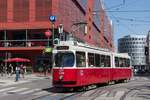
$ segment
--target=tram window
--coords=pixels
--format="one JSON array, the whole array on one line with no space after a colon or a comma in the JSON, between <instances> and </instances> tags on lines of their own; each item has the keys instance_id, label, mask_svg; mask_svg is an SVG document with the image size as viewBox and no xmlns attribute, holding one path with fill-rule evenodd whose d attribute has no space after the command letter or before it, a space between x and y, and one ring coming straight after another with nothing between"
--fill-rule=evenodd
<instances>
[{"instance_id":1,"label":"tram window","mask_svg":"<svg viewBox=\"0 0 150 100\"><path fill-rule=\"evenodd\" d=\"M126 67L130 67L130 59L125 59L125 65Z\"/></svg>"},{"instance_id":2,"label":"tram window","mask_svg":"<svg viewBox=\"0 0 150 100\"><path fill-rule=\"evenodd\" d=\"M125 62L124 58L120 58L119 61L119 66L121 67L125 67Z\"/></svg>"},{"instance_id":3,"label":"tram window","mask_svg":"<svg viewBox=\"0 0 150 100\"><path fill-rule=\"evenodd\" d=\"M110 67L110 56L105 56L105 66L103 67Z\"/></svg>"},{"instance_id":4,"label":"tram window","mask_svg":"<svg viewBox=\"0 0 150 100\"><path fill-rule=\"evenodd\" d=\"M119 58L119 67L122 67L122 60L123 59Z\"/></svg>"},{"instance_id":5,"label":"tram window","mask_svg":"<svg viewBox=\"0 0 150 100\"><path fill-rule=\"evenodd\" d=\"M55 66L58 67L73 67L74 63L74 54L70 52L60 53L62 52L58 53L55 55Z\"/></svg>"},{"instance_id":6,"label":"tram window","mask_svg":"<svg viewBox=\"0 0 150 100\"><path fill-rule=\"evenodd\" d=\"M119 58L117 57L115 57L115 67L119 67Z\"/></svg>"},{"instance_id":7,"label":"tram window","mask_svg":"<svg viewBox=\"0 0 150 100\"><path fill-rule=\"evenodd\" d=\"M110 56L101 55L101 67L111 67L110 64L111 60L110 62Z\"/></svg>"},{"instance_id":8,"label":"tram window","mask_svg":"<svg viewBox=\"0 0 150 100\"><path fill-rule=\"evenodd\" d=\"M94 65L94 54L90 53L88 53L88 66L90 67L94 67L95 63Z\"/></svg>"},{"instance_id":9,"label":"tram window","mask_svg":"<svg viewBox=\"0 0 150 100\"><path fill-rule=\"evenodd\" d=\"M105 56L103 55L101 55L101 61L100 59L101 63L100 61L100 67L104 67L105 65Z\"/></svg>"},{"instance_id":10,"label":"tram window","mask_svg":"<svg viewBox=\"0 0 150 100\"><path fill-rule=\"evenodd\" d=\"M76 66L79 67L85 67L86 66L85 59L86 61L85 57L86 59L85 54L84 52L76 52Z\"/></svg>"},{"instance_id":11,"label":"tram window","mask_svg":"<svg viewBox=\"0 0 150 100\"><path fill-rule=\"evenodd\" d=\"M123 67L126 67L126 60L127 59L123 58Z\"/></svg>"},{"instance_id":12,"label":"tram window","mask_svg":"<svg viewBox=\"0 0 150 100\"><path fill-rule=\"evenodd\" d=\"M100 55L99 54L95 54L95 65L96 67L100 67Z\"/></svg>"}]
</instances>

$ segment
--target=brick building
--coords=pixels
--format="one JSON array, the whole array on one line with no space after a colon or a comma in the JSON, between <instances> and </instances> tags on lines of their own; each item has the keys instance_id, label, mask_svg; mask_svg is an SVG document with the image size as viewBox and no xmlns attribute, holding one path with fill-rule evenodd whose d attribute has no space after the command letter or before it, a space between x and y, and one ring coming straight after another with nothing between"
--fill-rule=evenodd
<instances>
[{"instance_id":1,"label":"brick building","mask_svg":"<svg viewBox=\"0 0 150 100\"><path fill-rule=\"evenodd\" d=\"M39 67L41 67L42 62L50 62L51 55L45 55L44 56L43 51L48 42L47 41L47 36L46 38L45 33L48 29L52 30L52 25L49 20L49 16L54 14L57 18L54 28L54 38L60 37L57 31L59 24L62 24L64 28L64 33L66 37L70 34L73 34L74 37L87 43L91 45L94 45L99 47L106 48L113 50L114 49L113 44L113 39L112 28L111 23L106 13L103 8L103 4L102 4L101 0L0 0L0 50L1 60L13 57L21 57L28 58L31 60L31 64L32 68L34 71L38 71ZM84 33L84 29L82 25L76 26L77 25L74 26L75 23L80 23L82 22L87 23L87 34ZM49 40L50 47L52 44L52 35ZM72 30L77 29L74 31Z\"/></svg>"}]
</instances>

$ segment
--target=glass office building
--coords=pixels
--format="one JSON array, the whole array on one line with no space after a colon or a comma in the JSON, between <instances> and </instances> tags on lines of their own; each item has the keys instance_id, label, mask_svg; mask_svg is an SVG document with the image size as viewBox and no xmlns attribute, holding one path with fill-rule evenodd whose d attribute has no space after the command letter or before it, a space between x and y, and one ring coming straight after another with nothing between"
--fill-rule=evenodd
<instances>
[{"instance_id":1,"label":"glass office building","mask_svg":"<svg viewBox=\"0 0 150 100\"><path fill-rule=\"evenodd\" d=\"M118 42L118 52L123 53L128 53L131 57L132 66L137 69L145 69L146 67L146 57L145 53L146 39L146 35L129 35L125 36L119 39Z\"/></svg>"}]
</instances>

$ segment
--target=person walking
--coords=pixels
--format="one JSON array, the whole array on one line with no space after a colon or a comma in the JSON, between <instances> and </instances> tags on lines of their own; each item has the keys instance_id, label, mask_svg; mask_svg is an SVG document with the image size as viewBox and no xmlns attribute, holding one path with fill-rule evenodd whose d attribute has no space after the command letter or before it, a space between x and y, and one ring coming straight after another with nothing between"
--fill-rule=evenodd
<instances>
[{"instance_id":1,"label":"person walking","mask_svg":"<svg viewBox=\"0 0 150 100\"><path fill-rule=\"evenodd\" d=\"M44 76L46 76L47 72L47 65L45 64L43 64L43 70L44 68L43 72L44 70Z\"/></svg>"},{"instance_id":2,"label":"person walking","mask_svg":"<svg viewBox=\"0 0 150 100\"><path fill-rule=\"evenodd\" d=\"M15 81L17 82L19 80L20 76L20 68L17 64L16 69L16 74Z\"/></svg>"},{"instance_id":3,"label":"person walking","mask_svg":"<svg viewBox=\"0 0 150 100\"><path fill-rule=\"evenodd\" d=\"M1 63L0 68L0 72L2 77L3 77L4 71L4 67L3 63Z\"/></svg>"},{"instance_id":4,"label":"person walking","mask_svg":"<svg viewBox=\"0 0 150 100\"><path fill-rule=\"evenodd\" d=\"M22 76L23 80L24 79L25 67L22 63L20 66L20 72Z\"/></svg>"},{"instance_id":5,"label":"person walking","mask_svg":"<svg viewBox=\"0 0 150 100\"><path fill-rule=\"evenodd\" d=\"M9 70L10 76L12 76L14 71L13 68L12 64L9 65Z\"/></svg>"}]
</instances>

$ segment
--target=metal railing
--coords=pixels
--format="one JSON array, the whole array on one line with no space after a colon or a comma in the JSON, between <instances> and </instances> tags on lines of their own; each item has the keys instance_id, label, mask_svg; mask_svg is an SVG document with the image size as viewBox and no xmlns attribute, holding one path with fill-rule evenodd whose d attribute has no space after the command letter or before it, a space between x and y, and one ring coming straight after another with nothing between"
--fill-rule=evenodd
<instances>
[{"instance_id":1,"label":"metal railing","mask_svg":"<svg viewBox=\"0 0 150 100\"><path fill-rule=\"evenodd\" d=\"M0 40L0 47L27 47L40 46L47 46L49 42L50 44L52 40L51 39L47 40L49 39L26 39L28 40L24 39L22 40Z\"/></svg>"}]
</instances>

